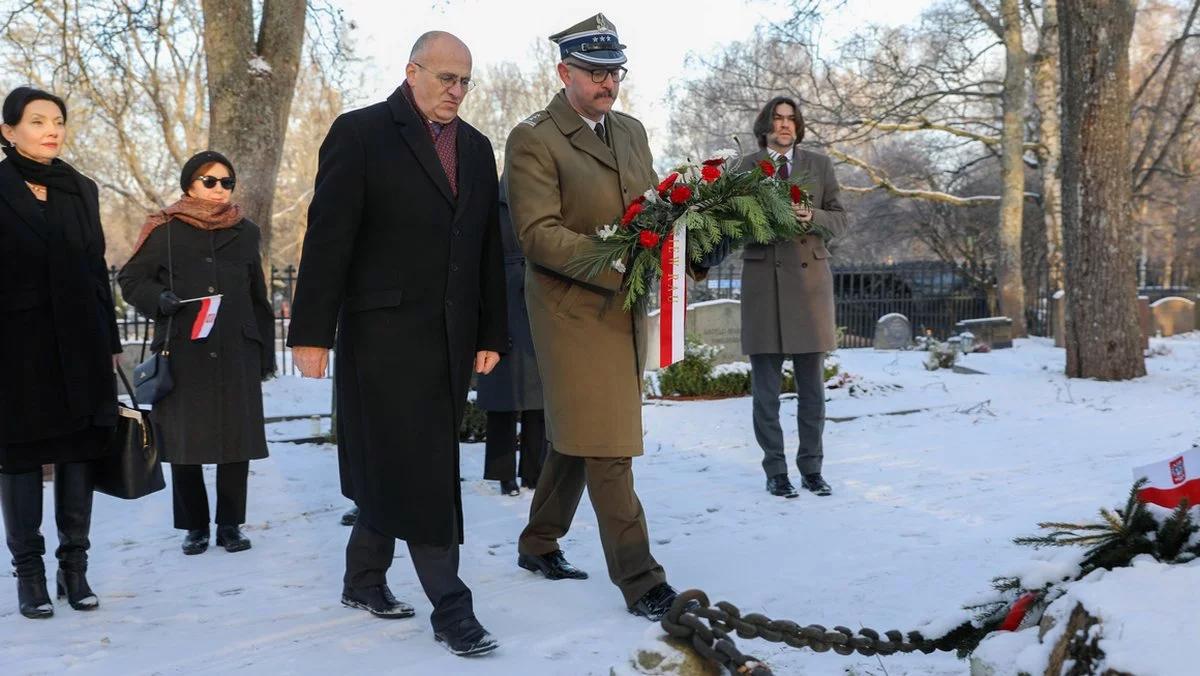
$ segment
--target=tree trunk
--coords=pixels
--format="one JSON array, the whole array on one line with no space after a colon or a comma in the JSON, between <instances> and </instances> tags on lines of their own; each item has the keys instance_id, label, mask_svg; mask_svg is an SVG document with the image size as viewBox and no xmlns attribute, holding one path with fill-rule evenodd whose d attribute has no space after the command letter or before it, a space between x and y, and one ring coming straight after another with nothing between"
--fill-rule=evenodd
<instances>
[{"instance_id":1,"label":"tree trunk","mask_svg":"<svg viewBox=\"0 0 1200 676\"><path fill-rule=\"evenodd\" d=\"M1063 287L1063 269L1061 207L1061 179L1059 172L1061 153L1059 99L1059 53L1057 0L1044 0L1043 5L1039 47L1034 66L1034 84L1035 104L1039 112L1039 135L1043 149L1040 153L1043 219L1046 243L1046 260L1050 295Z\"/></svg>"},{"instance_id":2,"label":"tree trunk","mask_svg":"<svg viewBox=\"0 0 1200 676\"><path fill-rule=\"evenodd\" d=\"M263 0L257 41L255 35L255 17L251 0L203 0L204 36L210 108L209 147L227 155L237 171L238 183L235 199L241 206L246 216L262 228L262 255L267 256L270 249L273 200L290 109L300 61L306 15L306 3L302 0Z\"/></svg>"},{"instance_id":3,"label":"tree trunk","mask_svg":"<svg viewBox=\"0 0 1200 676\"><path fill-rule=\"evenodd\" d=\"M1018 0L1001 0L1000 16L1006 53L1006 71L1003 95L1003 122L1001 138L1002 168L1002 194L1000 208L997 266L1000 308L1002 313L1012 319L1012 332L1014 337L1026 336L1024 282L1022 272L1021 239L1023 220L1025 182L1023 157L1024 149L1024 110L1026 95L1026 57L1021 30L1022 26Z\"/></svg>"},{"instance_id":4,"label":"tree trunk","mask_svg":"<svg viewBox=\"0 0 1200 676\"><path fill-rule=\"evenodd\" d=\"M1063 223L1067 306L1066 329L1066 375L1120 381L1146 374L1140 338L1135 278L1136 235L1131 216L1129 46L1134 20L1133 0L1063 0L1060 13L1061 69L1063 87L1062 160L1063 186Z\"/></svg>"}]
</instances>

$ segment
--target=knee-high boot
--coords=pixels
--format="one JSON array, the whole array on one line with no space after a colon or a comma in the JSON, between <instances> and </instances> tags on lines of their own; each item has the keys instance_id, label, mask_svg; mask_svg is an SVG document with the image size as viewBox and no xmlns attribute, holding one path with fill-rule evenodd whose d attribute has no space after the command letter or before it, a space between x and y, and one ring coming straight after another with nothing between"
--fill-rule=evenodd
<instances>
[{"instance_id":1,"label":"knee-high boot","mask_svg":"<svg viewBox=\"0 0 1200 676\"><path fill-rule=\"evenodd\" d=\"M99 606L99 600L91 590L86 577L94 486L93 466L88 462L58 463L55 468L55 513L60 545L55 552L59 563L57 578L57 594L59 598L66 596L71 607L77 610L93 610Z\"/></svg>"},{"instance_id":2,"label":"knee-high boot","mask_svg":"<svg viewBox=\"0 0 1200 676\"><path fill-rule=\"evenodd\" d=\"M12 556L12 563L16 571L19 609L25 617L36 619L53 616L53 606L47 591L44 562L45 544L40 530L43 512L42 499L42 477L39 469L34 471L15 474L0 474L0 510L3 514L7 544Z\"/></svg>"}]
</instances>

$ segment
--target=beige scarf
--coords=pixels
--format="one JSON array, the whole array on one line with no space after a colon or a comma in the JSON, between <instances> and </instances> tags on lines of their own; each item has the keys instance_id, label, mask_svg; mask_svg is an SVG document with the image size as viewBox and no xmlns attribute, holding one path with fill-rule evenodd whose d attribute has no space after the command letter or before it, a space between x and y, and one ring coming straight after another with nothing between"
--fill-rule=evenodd
<instances>
[{"instance_id":1,"label":"beige scarf","mask_svg":"<svg viewBox=\"0 0 1200 676\"><path fill-rule=\"evenodd\" d=\"M201 230L219 230L231 228L243 220L239 206L232 203L221 203L185 195L181 199L158 212L150 214L143 225L133 251L137 252L148 238L155 228L175 218Z\"/></svg>"}]
</instances>

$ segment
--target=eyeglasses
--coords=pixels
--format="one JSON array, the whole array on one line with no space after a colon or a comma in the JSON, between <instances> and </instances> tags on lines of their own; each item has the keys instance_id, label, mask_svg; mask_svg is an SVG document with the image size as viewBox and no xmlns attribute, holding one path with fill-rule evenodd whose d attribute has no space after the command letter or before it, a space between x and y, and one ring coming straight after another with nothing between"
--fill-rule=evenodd
<instances>
[{"instance_id":1,"label":"eyeglasses","mask_svg":"<svg viewBox=\"0 0 1200 676\"><path fill-rule=\"evenodd\" d=\"M236 179L232 177L225 177L219 178L207 175L197 176L195 180L200 181L204 188L208 189L212 189L219 183L226 191L233 191L236 184Z\"/></svg>"},{"instance_id":2,"label":"eyeglasses","mask_svg":"<svg viewBox=\"0 0 1200 676\"><path fill-rule=\"evenodd\" d=\"M474 89L477 83L469 76L465 77L461 77L453 73L435 73L424 66L416 62L411 62L416 66L434 75L444 88L448 90L460 84L463 86L464 91L470 91Z\"/></svg>"},{"instance_id":3,"label":"eyeglasses","mask_svg":"<svg viewBox=\"0 0 1200 676\"><path fill-rule=\"evenodd\" d=\"M604 82L610 75L615 82L621 82L626 76L628 72L627 68L621 67L610 69L588 69L572 64L566 64L577 69L589 72L593 83L600 84Z\"/></svg>"}]
</instances>

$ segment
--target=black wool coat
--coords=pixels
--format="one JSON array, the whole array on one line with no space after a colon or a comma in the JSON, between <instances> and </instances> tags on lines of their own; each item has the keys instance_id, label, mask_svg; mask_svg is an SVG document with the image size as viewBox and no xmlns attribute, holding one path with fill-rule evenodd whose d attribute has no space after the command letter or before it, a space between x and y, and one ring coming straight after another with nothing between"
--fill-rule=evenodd
<instances>
[{"instance_id":1,"label":"black wool coat","mask_svg":"<svg viewBox=\"0 0 1200 676\"><path fill-rule=\"evenodd\" d=\"M228 230L203 231L175 218L155 229L117 276L125 299L155 322L155 337L150 349L158 353L167 345L174 389L153 407L151 417L165 461L180 464L223 464L267 457L262 400L261 379L275 370L273 310L268 299L260 255L260 228L246 218ZM173 270L173 292L183 300L221 293L222 299L214 325L207 339L193 341L190 336L202 303L186 303L169 321L157 310L160 293L172 287L167 263ZM168 234L171 258L168 262Z\"/></svg>"},{"instance_id":2,"label":"black wool coat","mask_svg":"<svg viewBox=\"0 0 1200 676\"><path fill-rule=\"evenodd\" d=\"M0 354L5 355L4 373L0 380L0 445L46 440L77 432L90 426L113 427L116 423L116 395L111 356L121 351L104 256L105 242L99 219L98 189L94 182L80 175L82 197L91 221L79 231L68 232L61 224L49 223L18 171L7 161L0 161Z\"/></svg>"},{"instance_id":3,"label":"black wool coat","mask_svg":"<svg viewBox=\"0 0 1200 676\"><path fill-rule=\"evenodd\" d=\"M343 493L358 504L361 517L383 533L414 543L444 545L463 540L457 433L463 414L476 351L505 351L507 344L504 277L497 209L497 180L493 150L487 138L460 119L457 129L457 197L453 193L425 125L399 89L386 101L339 116L322 144L295 293L288 342L292 346L335 347L335 382L338 416L339 463Z\"/></svg>"},{"instance_id":4,"label":"black wool coat","mask_svg":"<svg viewBox=\"0 0 1200 676\"><path fill-rule=\"evenodd\" d=\"M507 325L511 340L507 354L490 374L478 376L476 405L485 411L494 412L537 410L544 408L542 388L525 299L525 275L526 261L516 238L508 208L503 180L501 186L499 220L502 237L507 296L508 320Z\"/></svg>"}]
</instances>

